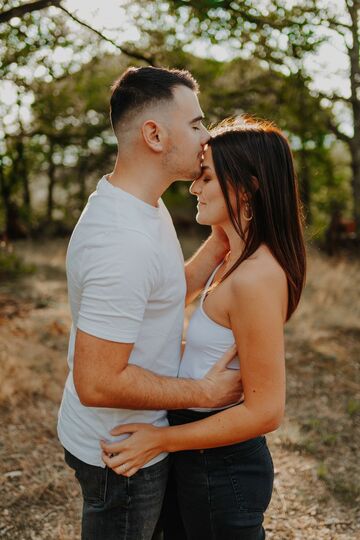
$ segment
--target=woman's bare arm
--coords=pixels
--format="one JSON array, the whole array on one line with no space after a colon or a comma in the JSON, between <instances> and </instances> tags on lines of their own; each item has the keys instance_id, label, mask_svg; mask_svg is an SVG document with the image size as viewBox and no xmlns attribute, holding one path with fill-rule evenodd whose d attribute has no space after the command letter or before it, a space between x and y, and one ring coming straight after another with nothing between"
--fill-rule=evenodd
<instances>
[{"instance_id":1,"label":"woman's bare arm","mask_svg":"<svg viewBox=\"0 0 360 540\"><path fill-rule=\"evenodd\" d=\"M286 280L282 273L272 272L258 275L248 272L234 277L229 293L229 315L240 359L242 381L244 392L244 403L192 423L165 428L156 428L141 424L121 427L114 430L112 434L133 433L131 437L117 444L116 452L120 454L111 458L105 457L107 464L116 470L124 462L135 471L150 459L163 451L173 452L182 450L199 449L223 446L243 441L274 430L278 427L283 417L285 404L285 371L283 331L286 296ZM112 452L111 445L105 445L103 450Z\"/></svg>"},{"instance_id":2,"label":"woman's bare arm","mask_svg":"<svg viewBox=\"0 0 360 540\"><path fill-rule=\"evenodd\" d=\"M214 227L212 233L189 260L185 263L185 273L187 286L186 299L186 305L190 304L199 294L202 290L209 276L216 266L221 262L228 251L229 247L226 236L219 227Z\"/></svg>"},{"instance_id":3,"label":"woman's bare arm","mask_svg":"<svg viewBox=\"0 0 360 540\"><path fill-rule=\"evenodd\" d=\"M248 273L234 277L229 297L230 303L229 314L240 360L244 399L242 404L223 411L199 421L184 425L170 428L164 434L164 449L171 452L179 450L208 448L222 446L243 441L274 430L278 427L283 417L285 405L285 369L283 327L284 326L283 313L285 280L272 274L267 279Z\"/></svg>"}]
</instances>

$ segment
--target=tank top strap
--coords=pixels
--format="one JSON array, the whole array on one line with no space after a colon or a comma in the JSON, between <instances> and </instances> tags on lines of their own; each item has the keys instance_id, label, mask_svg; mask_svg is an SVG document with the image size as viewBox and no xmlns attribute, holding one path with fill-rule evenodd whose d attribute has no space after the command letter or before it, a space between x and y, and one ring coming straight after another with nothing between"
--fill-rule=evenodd
<instances>
[{"instance_id":1,"label":"tank top strap","mask_svg":"<svg viewBox=\"0 0 360 540\"><path fill-rule=\"evenodd\" d=\"M208 290L212 284L214 277L218 269L220 268L224 261L221 261L219 265L217 265L211 274L207 281L201 294L201 295L200 301L201 307L203 303L207 294Z\"/></svg>"}]
</instances>

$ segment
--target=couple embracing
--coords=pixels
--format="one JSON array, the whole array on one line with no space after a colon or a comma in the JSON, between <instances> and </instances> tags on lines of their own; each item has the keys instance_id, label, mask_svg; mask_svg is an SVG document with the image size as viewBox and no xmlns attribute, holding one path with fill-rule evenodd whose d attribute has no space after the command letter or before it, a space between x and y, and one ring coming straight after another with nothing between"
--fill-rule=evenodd
<instances>
[{"instance_id":1,"label":"couple embracing","mask_svg":"<svg viewBox=\"0 0 360 540\"><path fill-rule=\"evenodd\" d=\"M110 105L112 126L118 142L118 154L113 172L100 179L74 230L67 253L67 278L72 321L68 355L69 372L59 413L58 434L65 451L65 461L74 471L83 493L82 539L87 540L262 540L265 536L263 517L272 495L273 465L264 435L279 426L285 409L284 325L296 308L304 285L305 253L297 185L290 148L284 135L272 123L245 118L223 122L209 134L204 126L196 82L188 71L146 67L128 69L113 86ZM186 264L169 214L160 196L176 180L192 181L190 191L198 200L197 223L212 226L212 234ZM185 348L182 344L184 307L201 293L200 301L188 324Z\"/></svg>"}]
</instances>

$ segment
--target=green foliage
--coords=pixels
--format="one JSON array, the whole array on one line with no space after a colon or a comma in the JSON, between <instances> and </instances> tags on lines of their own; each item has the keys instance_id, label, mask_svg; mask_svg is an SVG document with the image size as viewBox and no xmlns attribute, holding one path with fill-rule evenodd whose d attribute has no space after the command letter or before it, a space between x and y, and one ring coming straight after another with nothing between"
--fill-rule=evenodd
<instances>
[{"instance_id":1,"label":"green foliage","mask_svg":"<svg viewBox=\"0 0 360 540\"><path fill-rule=\"evenodd\" d=\"M84 53L92 56L99 40L92 35L84 31L74 33L74 28L71 24L70 20L57 10L51 8L46 11L37 11L25 14L22 18L13 18L7 23L0 24L0 41L7 45L0 47L0 78L16 83L20 90L31 90L32 84L34 80L49 82L79 68L83 62L82 58ZM15 0L7 1L7 10L18 4ZM53 60L56 52L56 61Z\"/></svg>"},{"instance_id":2,"label":"green foliage","mask_svg":"<svg viewBox=\"0 0 360 540\"><path fill-rule=\"evenodd\" d=\"M206 124L211 125L226 117L244 113L273 120L288 136L293 149L299 181L308 215L312 216L312 234L321 237L325 230L328 222L333 200L350 200L350 171L346 165L349 159L347 151L342 147L342 153L340 157L335 137L329 133L330 112L320 106L319 98L312 96L307 89L304 80L299 74L287 76L281 73L264 69L259 61L238 58L229 62L220 62L210 59L200 59L182 51L175 51L168 55L168 63L179 68L187 68L195 75L200 84L201 92L200 99L202 107L206 115Z\"/></svg>"},{"instance_id":3,"label":"green foliage","mask_svg":"<svg viewBox=\"0 0 360 540\"><path fill-rule=\"evenodd\" d=\"M35 269L34 265L30 265L23 262L21 258L13 252L12 248L4 242L0 242L0 280L6 280L11 279L18 278L27 274L33 273Z\"/></svg>"},{"instance_id":4,"label":"green foliage","mask_svg":"<svg viewBox=\"0 0 360 540\"><path fill-rule=\"evenodd\" d=\"M196 35L204 38L215 44L221 42L228 42L230 46L244 56L261 59L281 71L286 70L287 74L298 71L295 64L305 53L313 50L326 39L324 35L317 32L316 25L320 23L319 10L314 0L303 0L291 7L286 0L256 2L252 0L246 0L241 2L226 0L168 0L172 12L190 26L194 22L197 29Z\"/></svg>"},{"instance_id":5,"label":"green foliage","mask_svg":"<svg viewBox=\"0 0 360 540\"><path fill-rule=\"evenodd\" d=\"M0 100L0 221L3 225L1 230L11 237L24 236L35 226L36 220L32 199L37 186L35 180L41 176L48 163L48 155L45 148L44 131L42 126L35 126L32 118L28 119L29 104L35 100L34 92L38 85L44 89L56 78L60 79L82 66L84 54L91 57L96 49L96 40L80 38L80 34L86 38L86 33L82 32L75 35L68 19L55 10L51 9L46 12L40 11L25 14L22 18L12 18L9 22L0 25L0 40L7 46L0 46L0 73L2 81L13 94L13 103ZM47 111L48 115L47 127L54 116L49 114L55 106L49 95ZM19 5L15 0L7 0L5 10Z\"/></svg>"},{"instance_id":6,"label":"green foliage","mask_svg":"<svg viewBox=\"0 0 360 540\"><path fill-rule=\"evenodd\" d=\"M313 30L315 3L311 0L304 1L302 7L287 9L285 1L265 2L266 9L249 0L245 2L212 1L182 1L155 3L144 0L136 4L127 2L141 35L136 47L156 59L156 64L189 69L200 82L201 92L200 100L209 126L226 117L245 113L274 120L289 137L294 153L302 194L308 217L312 219L312 234L321 235L325 231L334 200L349 212L351 206L349 152L331 133L332 110L323 107L321 100L308 91L309 80L302 70L302 57L319 44ZM33 230L47 232L71 229L99 177L112 169L116 153L116 142L111 131L108 116L109 86L131 62L125 55L103 53L95 35L74 28L73 23L57 10L30 13L0 26L0 36L12 46L0 48L0 74L14 85L15 103L10 106L0 103L0 229L13 236L21 236ZM214 42L225 41L240 54L236 59L225 62L197 57L184 50L198 36ZM166 195L166 201L179 223L193 222L195 200L187 194L188 186L177 182ZM23 116L24 107L30 110L31 118ZM16 0L9 0L6 6L16 5ZM127 43L126 48L131 51L135 44ZM62 61L54 61L55 51Z\"/></svg>"},{"instance_id":7,"label":"green foliage","mask_svg":"<svg viewBox=\"0 0 360 540\"><path fill-rule=\"evenodd\" d=\"M265 84L263 88L265 111L268 97L275 95L275 99L265 117L276 116L275 121L287 131L295 152L302 196L308 220L314 232L323 234L329 220L329 214L335 201L347 211L351 211L357 220L360 233L360 167L357 149L360 143L360 119L359 94L356 90L360 72L360 62L357 40L353 37L359 35L359 2L318 2L314 0L303 0L290 3L285 0L244 1L220 0L167 0L175 17L197 37L212 43L221 43L238 56L262 67L264 82L274 81L279 74L286 75L286 82L273 93L271 85ZM349 99L328 91L326 105L310 91L312 80L307 74L305 61L309 53L316 53L320 45L328 41L342 43L349 57L349 86L353 90ZM354 133L353 138L344 134L334 113L339 98L353 119ZM338 175L339 168L333 158L335 143L340 141L348 143L344 153L347 163ZM248 65L247 74L254 71ZM331 167L337 170L332 174ZM251 110L250 102L247 110Z\"/></svg>"},{"instance_id":8,"label":"green foliage","mask_svg":"<svg viewBox=\"0 0 360 540\"><path fill-rule=\"evenodd\" d=\"M327 467L325 463L320 463L317 468L317 474L318 478L323 480L327 479L328 475L328 471Z\"/></svg>"},{"instance_id":9,"label":"green foliage","mask_svg":"<svg viewBox=\"0 0 360 540\"><path fill-rule=\"evenodd\" d=\"M360 412L360 399L350 398L347 404L347 413L352 417L353 417L357 416Z\"/></svg>"}]
</instances>

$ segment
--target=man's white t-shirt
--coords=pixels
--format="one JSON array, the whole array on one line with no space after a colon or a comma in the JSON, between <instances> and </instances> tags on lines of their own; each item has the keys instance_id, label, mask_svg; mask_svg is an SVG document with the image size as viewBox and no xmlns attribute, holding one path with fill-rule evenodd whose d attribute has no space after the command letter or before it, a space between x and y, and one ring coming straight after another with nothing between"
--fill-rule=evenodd
<instances>
[{"instance_id":1,"label":"man's white t-shirt","mask_svg":"<svg viewBox=\"0 0 360 540\"><path fill-rule=\"evenodd\" d=\"M137 422L144 422L158 426L167 426L166 410L150 410L146 411L89 407L81 404L73 382L73 363L76 328L96 337L112 341L135 344L128 362L165 376L177 376L180 360L180 351L186 287L183 256L170 215L162 201L156 208L112 185L103 177L99 182L96 190L91 196L75 228L69 243L66 262L69 299L72 317L72 324L68 353L69 374L66 382L58 419L58 435L63 446L80 460L95 466L103 466L99 443L101 439L112 441L119 440L108 433L116 425ZM167 454L161 454L145 465L151 465L162 459Z\"/></svg>"}]
</instances>

